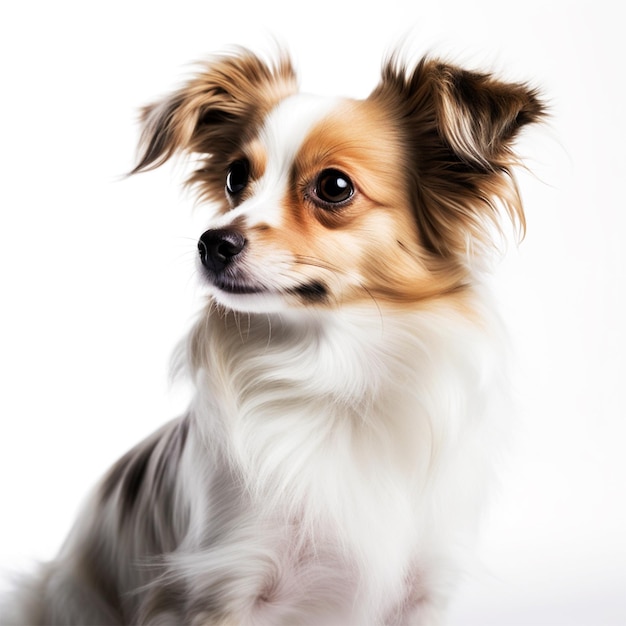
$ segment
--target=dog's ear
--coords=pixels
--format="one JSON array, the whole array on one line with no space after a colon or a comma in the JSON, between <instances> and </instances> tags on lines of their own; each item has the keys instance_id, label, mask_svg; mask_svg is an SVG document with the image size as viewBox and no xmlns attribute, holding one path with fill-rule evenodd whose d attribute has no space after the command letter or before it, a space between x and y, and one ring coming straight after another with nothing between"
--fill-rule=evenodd
<instances>
[{"instance_id":1,"label":"dog's ear","mask_svg":"<svg viewBox=\"0 0 626 626\"><path fill-rule=\"evenodd\" d=\"M506 164L511 155L510 148L512 141L522 127L543 117L544 109L535 90L524 84L500 82L489 75L468 71L442 63L435 63L430 67L438 126L441 134L460 159L479 168L499 167L504 159Z\"/></svg>"},{"instance_id":2,"label":"dog's ear","mask_svg":"<svg viewBox=\"0 0 626 626\"><path fill-rule=\"evenodd\" d=\"M503 208L513 221L524 229L525 221L520 199L510 170L518 162L512 149L514 140L522 126L541 120L545 114L545 109L535 90L524 84L503 82L488 74L467 71L453 65L426 58L410 71L394 57L384 66L382 81L369 98L390 112L405 148L408 182L424 246L437 255L449 258L467 253L491 242L489 224L499 225L499 209Z\"/></svg>"},{"instance_id":3,"label":"dog's ear","mask_svg":"<svg viewBox=\"0 0 626 626\"><path fill-rule=\"evenodd\" d=\"M181 88L159 102L144 108L141 115L142 131L138 163L131 173L135 173L159 167L177 152L199 153L214 156L233 150L244 138L247 130L279 101L297 90L295 74L287 55L281 55L277 63L272 66L246 50L238 50L235 54L218 57L205 63L198 74Z\"/></svg>"}]
</instances>

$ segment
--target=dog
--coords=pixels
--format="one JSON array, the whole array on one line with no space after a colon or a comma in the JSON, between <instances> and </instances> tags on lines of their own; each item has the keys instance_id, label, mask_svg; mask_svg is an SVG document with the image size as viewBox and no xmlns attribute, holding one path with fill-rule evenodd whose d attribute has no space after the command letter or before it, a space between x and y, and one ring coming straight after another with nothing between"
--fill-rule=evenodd
<instances>
[{"instance_id":1,"label":"dog","mask_svg":"<svg viewBox=\"0 0 626 626\"><path fill-rule=\"evenodd\" d=\"M285 52L266 59L240 48L206 61L195 76L169 96L142 110L142 136L135 174L156 168L176 155L190 155L197 161L189 180L212 213L198 242L198 270L209 296L181 351L180 366L194 382L195 395L186 414L167 424L120 459L98 485L56 559L14 594L4 624L128 624L218 626L433 626L441 624L460 575L471 564L480 518L489 496L506 421L506 343L496 309L483 283L484 270L507 223L523 234L525 218L513 171L520 161L512 148L521 128L542 121L547 111L536 89L427 56L412 65L394 53L385 60L379 84L366 99L328 98L300 93L292 63Z\"/></svg>"}]
</instances>

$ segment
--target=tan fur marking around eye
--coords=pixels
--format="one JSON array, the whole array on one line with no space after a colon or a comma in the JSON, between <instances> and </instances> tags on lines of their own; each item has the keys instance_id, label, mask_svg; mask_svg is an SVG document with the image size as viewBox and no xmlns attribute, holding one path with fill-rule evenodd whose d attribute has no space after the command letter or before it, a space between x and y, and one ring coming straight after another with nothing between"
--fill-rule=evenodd
<instances>
[{"instance_id":1,"label":"tan fur marking around eye","mask_svg":"<svg viewBox=\"0 0 626 626\"><path fill-rule=\"evenodd\" d=\"M387 123L381 111L366 101L355 101L347 100L313 129L299 152L295 166L301 178L307 180L326 168L336 168L350 175L357 184L359 192L381 206L398 207L405 204L406 194L400 171L402 152L393 128Z\"/></svg>"},{"instance_id":2,"label":"tan fur marking around eye","mask_svg":"<svg viewBox=\"0 0 626 626\"><path fill-rule=\"evenodd\" d=\"M446 265L434 263L422 247L405 182L402 148L395 127L375 105L366 101L346 101L311 130L296 155L292 170L292 182L282 202L283 217L279 228L255 229L256 245L260 255L287 252L294 261L287 273L297 282L315 281L326 285L331 296L324 304L331 305L362 300L375 300L399 305L416 302L434 295L453 290L461 283L461 277ZM322 170L334 167L348 176L355 186L354 197L346 205L336 208L323 208L311 197L316 178Z\"/></svg>"}]
</instances>

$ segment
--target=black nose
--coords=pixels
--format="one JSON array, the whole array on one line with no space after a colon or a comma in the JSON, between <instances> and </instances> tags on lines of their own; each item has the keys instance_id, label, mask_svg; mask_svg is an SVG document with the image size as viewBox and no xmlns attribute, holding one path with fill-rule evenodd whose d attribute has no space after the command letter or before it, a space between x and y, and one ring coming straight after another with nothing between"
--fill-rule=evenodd
<instances>
[{"instance_id":1,"label":"black nose","mask_svg":"<svg viewBox=\"0 0 626 626\"><path fill-rule=\"evenodd\" d=\"M198 248L202 265L212 271L218 273L222 271L245 247L246 241L243 235L239 231L224 229L211 229L202 234L198 243Z\"/></svg>"}]
</instances>

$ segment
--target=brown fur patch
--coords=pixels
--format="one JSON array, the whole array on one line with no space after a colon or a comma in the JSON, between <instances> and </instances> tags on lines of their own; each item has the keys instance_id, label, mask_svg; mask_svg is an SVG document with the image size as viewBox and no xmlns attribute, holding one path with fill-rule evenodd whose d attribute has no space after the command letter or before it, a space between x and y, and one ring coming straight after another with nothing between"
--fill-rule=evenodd
<instances>
[{"instance_id":1,"label":"brown fur patch","mask_svg":"<svg viewBox=\"0 0 626 626\"><path fill-rule=\"evenodd\" d=\"M246 262L250 268L260 265L272 267L274 259L281 259L281 276L288 277L294 288L293 292L309 305L313 303L333 306L363 300L384 300L396 303L417 301L457 288L461 278L457 273L444 271L445 264L438 263L424 253L414 215L403 169L403 147L395 126L372 101L346 101L309 131L293 162L289 186L283 199L281 224L277 227L252 227L247 234L249 242ZM349 202L336 208L325 208L315 201L313 190L319 173L330 168L341 170L352 182L356 190ZM285 267L285 256L292 261Z\"/></svg>"},{"instance_id":2,"label":"brown fur patch","mask_svg":"<svg viewBox=\"0 0 626 626\"><path fill-rule=\"evenodd\" d=\"M140 144L142 149L138 164L131 173L135 173L158 167L179 151L205 155L201 166L187 182L198 185L201 198L224 204L223 188L227 167L237 156L242 144L252 140L262 119L280 100L297 91L296 77L290 62L284 54L274 65L269 65L248 51L242 49L236 54L217 57L204 64L197 76L175 92L161 101L144 108L142 115L143 130Z\"/></svg>"},{"instance_id":3,"label":"brown fur patch","mask_svg":"<svg viewBox=\"0 0 626 626\"><path fill-rule=\"evenodd\" d=\"M510 170L518 162L512 150L512 142L523 125L540 120L546 114L536 91L523 84L502 82L490 75L467 71L426 57L412 71L400 65L395 57L385 65L381 82L369 99L388 111L403 142L407 179L418 224L428 250L452 261L458 261L467 254L470 245L476 249L491 245L490 229L498 228L501 209L524 231L525 220L521 202Z\"/></svg>"}]
</instances>

